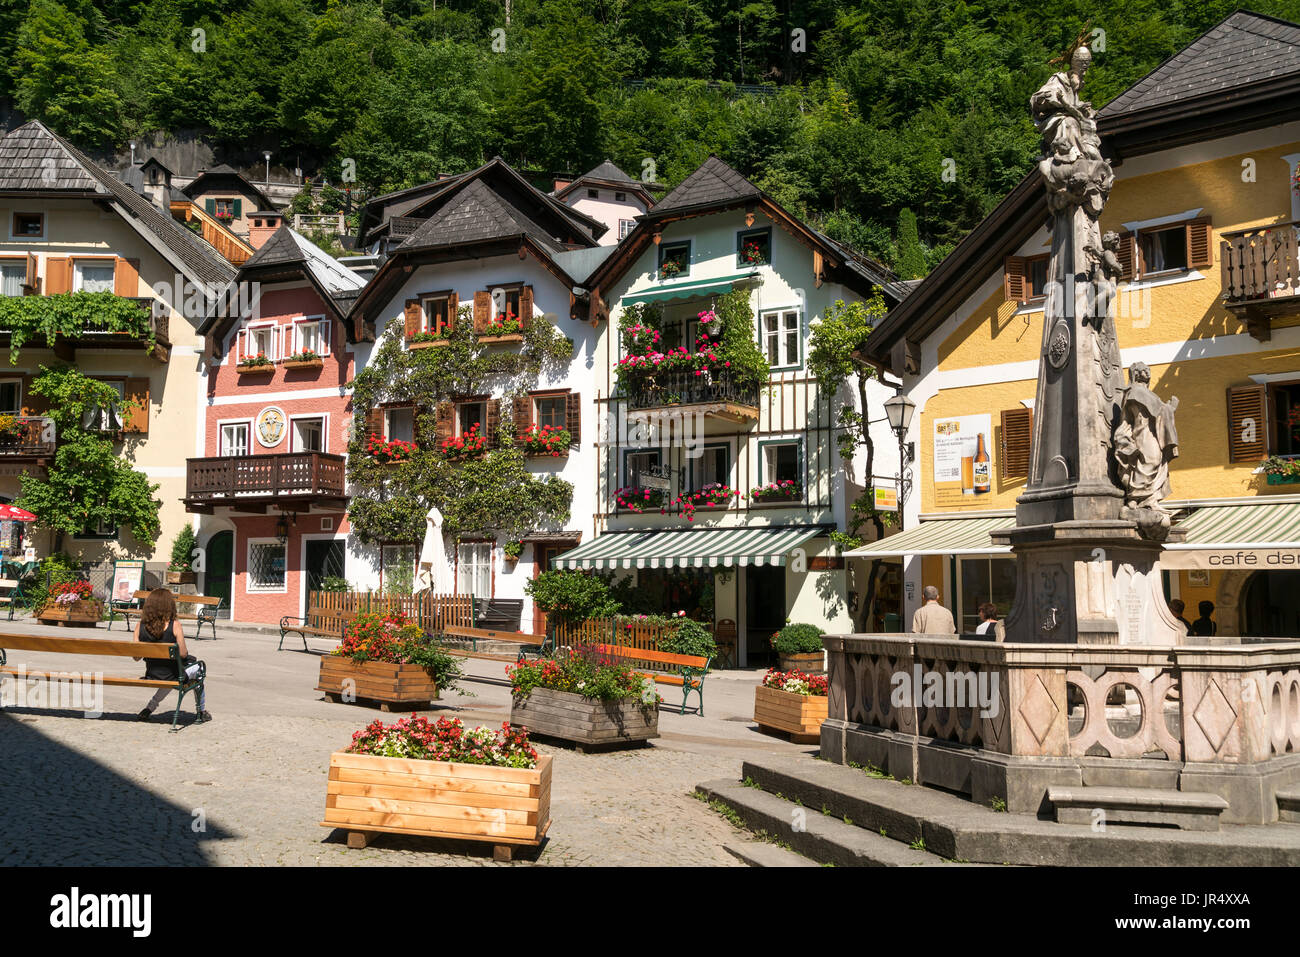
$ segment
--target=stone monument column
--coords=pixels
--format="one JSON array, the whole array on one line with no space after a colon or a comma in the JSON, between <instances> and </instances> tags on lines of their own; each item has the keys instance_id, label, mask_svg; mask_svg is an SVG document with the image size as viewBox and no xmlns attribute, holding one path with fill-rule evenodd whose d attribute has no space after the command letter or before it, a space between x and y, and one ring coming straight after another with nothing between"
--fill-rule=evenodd
<instances>
[{"instance_id":1,"label":"stone monument column","mask_svg":"<svg viewBox=\"0 0 1300 957\"><path fill-rule=\"evenodd\" d=\"M1174 644L1186 637L1164 601L1159 562L1162 543L1171 535L1169 515L1159 504L1168 493L1168 460L1178 453L1172 415L1178 400L1166 405L1147 388L1150 378L1124 386L1115 327L1115 288L1120 271L1115 233L1101 235L1098 222L1114 181L1113 171L1101 153L1093 107L1078 94L1092 57L1086 45L1071 54L1069 71L1054 74L1030 99L1044 152L1037 166L1047 194L1051 248L1035 408L1030 473L1025 492L1017 499L1017 527L994 535L996 541L1011 544L1017 563L1017 599L1006 622L1007 642Z\"/></svg>"}]
</instances>

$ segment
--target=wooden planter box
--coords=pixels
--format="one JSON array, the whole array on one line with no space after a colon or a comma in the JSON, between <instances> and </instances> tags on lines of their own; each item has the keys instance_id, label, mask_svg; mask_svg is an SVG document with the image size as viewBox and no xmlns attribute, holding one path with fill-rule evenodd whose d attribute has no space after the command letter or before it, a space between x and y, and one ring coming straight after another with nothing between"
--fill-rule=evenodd
<instances>
[{"instance_id":1,"label":"wooden planter box","mask_svg":"<svg viewBox=\"0 0 1300 957\"><path fill-rule=\"evenodd\" d=\"M323 692L330 701L349 703L377 703L381 711L422 709L439 698L438 687L423 667L411 664L396 664L374 661L356 662L342 656L326 655L320 659L319 683L316 690ZM352 695L354 700L344 702L344 694ZM355 683L350 686L344 686L348 679Z\"/></svg>"},{"instance_id":2,"label":"wooden planter box","mask_svg":"<svg viewBox=\"0 0 1300 957\"><path fill-rule=\"evenodd\" d=\"M236 371L238 375L247 375L256 374L273 373L275 369L274 363L257 365L236 365Z\"/></svg>"},{"instance_id":3,"label":"wooden planter box","mask_svg":"<svg viewBox=\"0 0 1300 957\"><path fill-rule=\"evenodd\" d=\"M828 697L796 694L759 685L756 689L754 721L761 727L782 731L790 735L791 740L797 743L819 743L820 728L828 713Z\"/></svg>"},{"instance_id":4,"label":"wooden planter box","mask_svg":"<svg viewBox=\"0 0 1300 957\"><path fill-rule=\"evenodd\" d=\"M443 339L441 340L424 341L414 342L408 341L407 346L408 350L417 350L421 349L445 347L450 345L450 341Z\"/></svg>"},{"instance_id":5,"label":"wooden planter box","mask_svg":"<svg viewBox=\"0 0 1300 957\"><path fill-rule=\"evenodd\" d=\"M282 364L287 369L297 370L312 369L323 369L323 358L307 360L284 360Z\"/></svg>"},{"instance_id":6,"label":"wooden planter box","mask_svg":"<svg viewBox=\"0 0 1300 957\"><path fill-rule=\"evenodd\" d=\"M553 452L543 451L525 450L526 457L533 459L540 459L557 458L566 459L569 455L569 447L563 449L555 450L560 453L556 456Z\"/></svg>"},{"instance_id":7,"label":"wooden planter box","mask_svg":"<svg viewBox=\"0 0 1300 957\"><path fill-rule=\"evenodd\" d=\"M779 653L780 671L798 670L806 674L825 674L825 658L823 652L787 654Z\"/></svg>"},{"instance_id":8,"label":"wooden planter box","mask_svg":"<svg viewBox=\"0 0 1300 957\"><path fill-rule=\"evenodd\" d=\"M644 706L637 700L602 701L585 698L578 694L537 687L526 698L512 697L511 724L527 728L529 732L577 743L579 748L631 744L658 737L658 707Z\"/></svg>"},{"instance_id":9,"label":"wooden planter box","mask_svg":"<svg viewBox=\"0 0 1300 957\"><path fill-rule=\"evenodd\" d=\"M525 340L523 334L518 333L495 336L480 334L478 338L479 343L487 345L494 344L510 344L521 343Z\"/></svg>"},{"instance_id":10,"label":"wooden planter box","mask_svg":"<svg viewBox=\"0 0 1300 957\"><path fill-rule=\"evenodd\" d=\"M166 574L166 584L194 584L196 581L196 573L192 571L168 571Z\"/></svg>"},{"instance_id":11,"label":"wooden planter box","mask_svg":"<svg viewBox=\"0 0 1300 957\"><path fill-rule=\"evenodd\" d=\"M535 846L541 843L550 824L551 756L542 756L533 770L335 752L331 755L323 826L347 830L349 847L364 847L376 832L452 839L492 842L497 860L510 860L514 846Z\"/></svg>"},{"instance_id":12,"label":"wooden planter box","mask_svg":"<svg viewBox=\"0 0 1300 957\"><path fill-rule=\"evenodd\" d=\"M48 605L37 614L37 618L44 623L75 627L92 627L102 619L103 609L102 604L96 600L80 600L69 605L63 606L52 604Z\"/></svg>"}]
</instances>

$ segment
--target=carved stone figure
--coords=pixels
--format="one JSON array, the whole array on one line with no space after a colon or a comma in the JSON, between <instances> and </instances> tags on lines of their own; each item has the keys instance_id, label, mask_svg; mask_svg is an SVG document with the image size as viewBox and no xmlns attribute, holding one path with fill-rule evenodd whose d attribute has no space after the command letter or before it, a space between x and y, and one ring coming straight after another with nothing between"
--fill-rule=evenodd
<instances>
[{"instance_id":1,"label":"carved stone figure","mask_svg":"<svg viewBox=\"0 0 1300 957\"><path fill-rule=\"evenodd\" d=\"M1179 453L1174 417L1179 402L1175 396L1167 404L1150 390L1150 370L1144 363L1136 362L1129 368L1129 385L1122 391L1120 420L1114 435L1114 452L1125 497L1121 517L1136 521L1140 532L1147 538L1162 540L1167 536L1171 524L1170 513L1160 504L1170 493L1169 464Z\"/></svg>"},{"instance_id":2,"label":"carved stone figure","mask_svg":"<svg viewBox=\"0 0 1300 957\"><path fill-rule=\"evenodd\" d=\"M1055 74L1031 97L1030 105L1035 124L1042 137L1043 158L1038 166L1047 188L1049 209L1055 214L1072 206L1083 208L1094 221L1099 217L1113 182L1113 172L1101 154L1094 110L1089 102L1080 99L1078 92L1091 62L1091 53L1087 46L1080 46L1072 53L1069 71Z\"/></svg>"}]
</instances>

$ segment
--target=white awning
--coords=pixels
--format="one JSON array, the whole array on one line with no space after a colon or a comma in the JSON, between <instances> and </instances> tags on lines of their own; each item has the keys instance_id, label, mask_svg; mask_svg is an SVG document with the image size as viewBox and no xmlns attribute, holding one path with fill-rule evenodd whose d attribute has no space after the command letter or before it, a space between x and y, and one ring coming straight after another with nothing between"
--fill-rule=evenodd
<instances>
[{"instance_id":1,"label":"white awning","mask_svg":"<svg viewBox=\"0 0 1300 957\"><path fill-rule=\"evenodd\" d=\"M1162 568L1174 569L1300 570L1300 503L1266 503L1199 508L1176 525L1187 532L1186 541L1168 544L1161 558Z\"/></svg>"},{"instance_id":2,"label":"white awning","mask_svg":"<svg viewBox=\"0 0 1300 957\"><path fill-rule=\"evenodd\" d=\"M925 555L998 555L1011 553L1010 547L994 545L989 537L991 532L1015 527L1015 519L1012 515L990 518L938 519L921 522L918 526L845 553L848 558Z\"/></svg>"},{"instance_id":3,"label":"white awning","mask_svg":"<svg viewBox=\"0 0 1300 957\"><path fill-rule=\"evenodd\" d=\"M556 557L551 565L556 569L703 567L762 565L783 566L789 552L810 539L828 533L820 526L769 527L762 526L703 529L663 529L606 533Z\"/></svg>"}]
</instances>

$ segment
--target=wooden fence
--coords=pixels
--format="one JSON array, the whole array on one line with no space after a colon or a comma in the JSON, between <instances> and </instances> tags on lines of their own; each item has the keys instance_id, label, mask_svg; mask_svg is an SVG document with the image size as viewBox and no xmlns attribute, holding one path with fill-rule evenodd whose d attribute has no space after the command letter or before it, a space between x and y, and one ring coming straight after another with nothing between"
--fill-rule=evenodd
<instances>
[{"instance_id":1,"label":"wooden fence","mask_svg":"<svg viewBox=\"0 0 1300 957\"><path fill-rule=\"evenodd\" d=\"M451 626L470 627L474 623L475 599L468 595L443 595L426 592L414 595L371 592L310 591L308 595L308 608L317 607L326 612L386 613L395 611L416 622L427 632L438 633Z\"/></svg>"}]
</instances>

